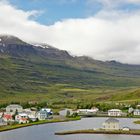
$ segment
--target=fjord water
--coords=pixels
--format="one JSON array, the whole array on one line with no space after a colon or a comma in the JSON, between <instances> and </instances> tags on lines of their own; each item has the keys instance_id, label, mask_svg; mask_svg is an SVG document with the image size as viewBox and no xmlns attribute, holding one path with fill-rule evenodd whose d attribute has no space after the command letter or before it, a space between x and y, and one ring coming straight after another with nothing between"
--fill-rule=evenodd
<instances>
[{"instance_id":1,"label":"fjord water","mask_svg":"<svg viewBox=\"0 0 140 140\"><path fill-rule=\"evenodd\" d=\"M93 134L78 134L74 135L58 136L54 135L55 132L65 131L70 130L89 129L98 128L102 127L102 123L108 118L85 118L79 121L68 122L56 123L39 125L28 127L10 131L0 133L0 140L139 140L140 138L140 136L136 136L120 135L107 135L103 134L99 135ZM140 125L137 125L133 123L134 120L138 120L136 119L121 118L117 120L121 121L120 122L121 127L127 126L131 128L140 129Z\"/></svg>"}]
</instances>

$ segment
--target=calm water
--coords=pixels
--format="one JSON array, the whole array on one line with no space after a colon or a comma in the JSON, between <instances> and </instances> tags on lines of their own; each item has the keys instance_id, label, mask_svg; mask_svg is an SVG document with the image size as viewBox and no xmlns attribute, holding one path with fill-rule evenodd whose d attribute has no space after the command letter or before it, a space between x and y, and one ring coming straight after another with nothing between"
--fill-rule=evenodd
<instances>
[{"instance_id":1,"label":"calm water","mask_svg":"<svg viewBox=\"0 0 140 140\"><path fill-rule=\"evenodd\" d=\"M91 134L85 135L87 134L76 135L58 136L54 135L55 132L57 132L65 130L90 129L94 128L98 128L102 127L102 123L108 118L86 118L79 121L69 122L58 123L48 124L41 125L28 127L10 131L0 133L0 140L140 140L140 136L135 136L117 135L97 135ZM131 128L135 128L140 129L140 125L136 125L132 122L136 119L122 119L121 117L120 121L121 127L126 126L130 127Z\"/></svg>"}]
</instances>

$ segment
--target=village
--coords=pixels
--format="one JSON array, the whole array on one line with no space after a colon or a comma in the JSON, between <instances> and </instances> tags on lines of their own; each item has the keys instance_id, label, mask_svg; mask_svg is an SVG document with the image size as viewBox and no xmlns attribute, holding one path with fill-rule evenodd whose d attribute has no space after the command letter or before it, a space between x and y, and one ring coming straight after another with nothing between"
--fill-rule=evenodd
<instances>
[{"instance_id":1,"label":"village","mask_svg":"<svg viewBox=\"0 0 140 140\"><path fill-rule=\"evenodd\" d=\"M103 124L103 129L110 130L118 130L120 129L119 125L119 121L115 118L120 117L130 117L128 116L139 118L140 116L140 110L138 105L137 108L138 109L133 109L132 107L128 108L127 113L125 110L125 112L119 109L111 109L106 112L100 111L97 107L93 107L90 109L76 109L78 110L67 109L61 110L57 115L53 113L53 109L45 107L43 108L38 109L34 107L27 108L23 108L21 105L17 104L10 104L0 112L0 126L4 126L18 124L29 124L35 122L39 122L47 120L52 120L55 118L56 118L62 121L62 117L65 122L66 119L64 118L76 118L77 116L81 119L83 117L106 117L110 118L106 120ZM131 128L126 127L124 129L128 130Z\"/></svg>"},{"instance_id":2,"label":"village","mask_svg":"<svg viewBox=\"0 0 140 140\"><path fill-rule=\"evenodd\" d=\"M15 123L22 124L38 121L46 120L47 119L51 119L53 114L52 110L49 108L43 108L38 111L36 108L32 108L22 109L24 108L20 105L16 104L10 104L12 105L8 105L5 109L5 111L0 113L0 126L15 124Z\"/></svg>"}]
</instances>

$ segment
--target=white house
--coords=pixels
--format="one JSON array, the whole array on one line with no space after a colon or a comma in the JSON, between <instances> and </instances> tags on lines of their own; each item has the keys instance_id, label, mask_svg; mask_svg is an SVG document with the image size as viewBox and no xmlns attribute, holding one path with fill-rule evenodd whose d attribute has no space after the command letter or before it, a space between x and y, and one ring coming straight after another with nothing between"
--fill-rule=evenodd
<instances>
[{"instance_id":1,"label":"white house","mask_svg":"<svg viewBox=\"0 0 140 140\"><path fill-rule=\"evenodd\" d=\"M37 121L35 120L37 119L36 114L38 112L34 111L30 110L32 109L23 109L25 110L22 112L27 114L29 119L33 121Z\"/></svg>"},{"instance_id":2,"label":"white house","mask_svg":"<svg viewBox=\"0 0 140 140\"><path fill-rule=\"evenodd\" d=\"M7 121L6 123L1 117L0 120L0 126L4 126L7 125Z\"/></svg>"},{"instance_id":3,"label":"white house","mask_svg":"<svg viewBox=\"0 0 140 140\"><path fill-rule=\"evenodd\" d=\"M134 111L134 109L132 107L128 109L128 113L133 113Z\"/></svg>"},{"instance_id":4,"label":"white house","mask_svg":"<svg viewBox=\"0 0 140 140\"><path fill-rule=\"evenodd\" d=\"M46 111L40 110L37 114L38 121L39 120L46 120L49 116L48 112Z\"/></svg>"},{"instance_id":5,"label":"white house","mask_svg":"<svg viewBox=\"0 0 140 140\"><path fill-rule=\"evenodd\" d=\"M76 113L85 115L92 114L96 114L98 111L97 107L95 110L95 108L93 109L80 109L76 111L78 112Z\"/></svg>"},{"instance_id":6,"label":"white house","mask_svg":"<svg viewBox=\"0 0 140 140\"><path fill-rule=\"evenodd\" d=\"M32 115L28 115L28 117L32 122L33 120L33 122L37 120L37 117L36 116L31 114Z\"/></svg>"},{"instance_id":7,"label":"white house","mask_svg":"<svg viewBox=\"0 0 140 140\"><path fill-rule=\"evenodd\" d=\"M40 110L45 111L50 115L52 115L53 114L52 109L48 108L43 108Z\"/></svg>"},{"instance_id":8,"label":"white house","mask_svg":"<svg viewBox=\"0 0 140 140\"><path fill-rule=\"evenodd\" d=\"M140 116L140 109L135 109L133 113L135 116Z\"/></svg>"},{"instance_id":9,"label":"white house","mask_svg":"<svg viewBox=\"0 0 140 140\"><path fill-rule=\"evenodd\" d=\"M94 112L98 112L100 110L96 107L92 107L91 110Z\"/></svg>"},{"instance_id":10,"label":"white house","mask_svg":"<svg viewBox=\"0 0 140 140\"><path fill-rule=\"evenodd\" d=\"M12 104L6 107L6 112L12 113L13 114L17 111L19 113L23 111L23 107L17 104Z\"/></svg>"},{"instance_id":11,"label":"white house","mask_svg":"<svg viewBox=\"0 0 140 140\"><path fill-rule=\"evenodd\" d=\"M61 110L59 113L59 115L64 116L66 116L68 111L70 112L70 114L71 116L74 112L72 109L63 109L65 110ZM75 112L75 113L76 113L77 112Z\"/></svg>"},{"instance_id":12,"label":"white house","mask_svg":"<svg viewBox=\"0 0 140 140\"><path fill-rule=\"evenodd\" d=\"M122 111L118 109L110 109L112 110L108 110L108 116L121 116L122 115Z\"/></svg>"},{"instance_id":13,"label":"white house","mask_svg":"<svg viewBox=\"0 0 140 140\"><path fill-rule=\"evenodd\" d=\"M29 119L27 114L25 113L19 113L19 114L15 116L15 121L16 121L20 124L25 123L29 123Z\"/></svg>"},{"instance_id":14,"label":"white house","mask_svg":"<svg viewBox=\"0 0 140 140\"><path fill-rule=\"evenodd\" d=\"M109 118L109 119L104 122L106 123L103 123L103 129L108 130L119 130L120 129L119 122L118 120L113 118Z\"/></svg>"},{"instance_id":15,"label":"white house","mask_svg":"<svg viewBox=\"0 0 140 140\"><path fill-rule=\"evenodd\" d=\"M5 112L0 112L0 118L2 118L2 117L4 113Z\"/></svg>"}]
</instances>

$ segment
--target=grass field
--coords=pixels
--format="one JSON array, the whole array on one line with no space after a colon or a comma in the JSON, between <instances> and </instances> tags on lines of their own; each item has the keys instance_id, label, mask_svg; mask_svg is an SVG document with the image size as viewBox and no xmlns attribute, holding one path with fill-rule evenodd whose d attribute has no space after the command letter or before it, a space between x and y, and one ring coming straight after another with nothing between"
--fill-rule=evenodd
<instances>
[{"instance_id":1,"label":"grass field","mask_svg":"<svg viewBox=\"0 0 140 140\"><path fill-rule=\"evenodd\" d=\"M27 92L15 92L11 94L3 94L0 92L1 97L0 98L0 104L10 103L12 102L25 103L30 101L43 102L47 102L54 105L57 108L61 108L70 107L75 108L78 103L89 103L108 102L106 103L113 102L125 102L132 103L140 100L139 95L140 97L140 89L138 88L132 87L134 88L112 88L104 87L86 88L82 88L82 89L74 87L74 89L71 85L65 84L54 84L46 87L42 86L40 86L40 89L47 90L47 92L45 93L41 93L35 92L37 93Z\"/></svg>"}]
</instances>

